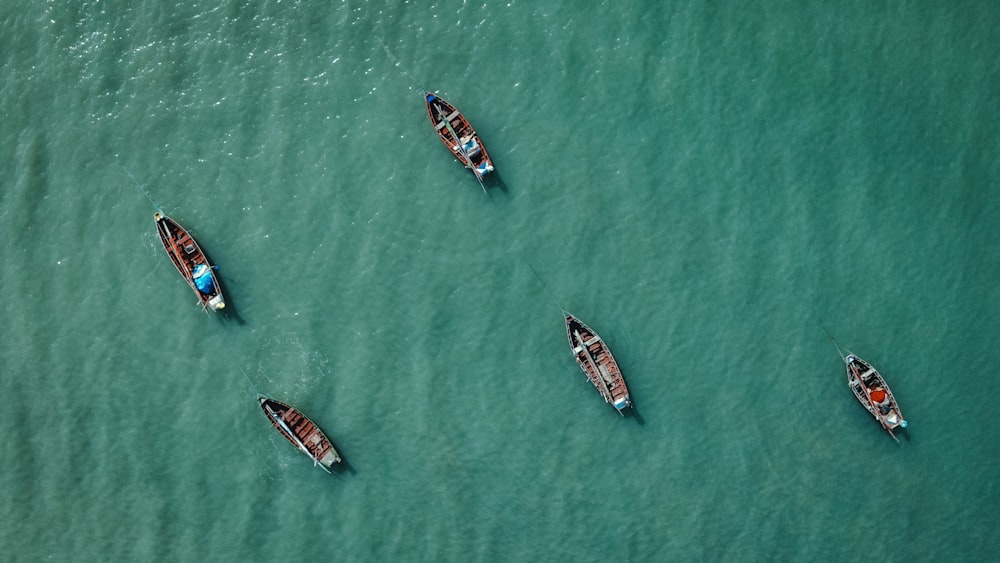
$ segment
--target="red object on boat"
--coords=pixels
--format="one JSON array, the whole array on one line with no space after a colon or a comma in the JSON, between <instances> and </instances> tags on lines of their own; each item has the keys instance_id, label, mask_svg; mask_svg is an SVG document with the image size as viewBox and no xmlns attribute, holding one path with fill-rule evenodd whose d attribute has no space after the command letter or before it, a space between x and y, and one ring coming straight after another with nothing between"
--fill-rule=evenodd
<instances>
[{"instance_id":1,"label":"red object on boat","mask_svg":"<svg viewBox=\"0 0 1000 563\"><path fill-rule=\"evenodd\" d=\"M877 389L872 392L870 396L873 402L877 403L881 403L885 400L886 396L886 392L882 389Z\"/></svg>"}]
</instances>

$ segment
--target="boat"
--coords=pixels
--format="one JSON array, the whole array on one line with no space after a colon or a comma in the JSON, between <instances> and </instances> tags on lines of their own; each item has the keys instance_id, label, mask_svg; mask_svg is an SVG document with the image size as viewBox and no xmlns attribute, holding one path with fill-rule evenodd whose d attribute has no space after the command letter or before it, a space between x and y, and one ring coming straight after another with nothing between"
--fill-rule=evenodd
<instances>
[{"instance_id":1,"label":"boat","mask_svg":"<svg viewBox=\"0 0 1000 563\"><path fill-rule=\"evenodd\" d=\"M293 407L274 399L259 397L259 403L273 426L291 443L313 460L314 464L319 466L329 473L333 464L341 462L342 458L332 443L317 425Z\"/></svg>"},{"instance_id":2,"label":"boat","mask_svg":"<svg viewBox=\"0 0 1000 563\"><path fill-rule=\"evenodd\" d=\"M866 361L849 352L844 358L849 386L857 399L888 432L898 442L893 430L897 428L905 429L908 425L891 391L880 373Z\"/></svg>"},{"instance_id":3,"label":"boat","mask_svg":"<svg viewBox=\"0 0 1000 563\"><path fill-rule=\"evenodd\" d=\"M624 415L624 409L631 407L632 403L626 383L617 363L607 345L595 331L571 314L564 311L568 339L573 354L580 368L605 400L615 408L618 413Z\"/></svg>"},{"instance_id":4,"label":"boat","mask_svg":"<svg viewBox=\"0 0 1000 563\"><path fill-rule=\"evenodd\" d=\"M431 92L425 92L425 99L428 115L440 139L445 145L460 162L472 171L480 183L485 175L494 170L494 165L481 139L464 115L448 102Z\"/></svg>"},{"instance_id":5,"label":"boat","mask_svg":"<svg viewBox=\"0 0 1000 563\"><path fill-rule=\"evenodd\" d=\"M198 297L200 303L205 310L220 310L226 307L220 284L214 273L215 267L211 265L207 257L193 237L175 221L161 212L157 212L154 216L161 241L166 251L177 269Z\"/></svg>"}]
</instances>

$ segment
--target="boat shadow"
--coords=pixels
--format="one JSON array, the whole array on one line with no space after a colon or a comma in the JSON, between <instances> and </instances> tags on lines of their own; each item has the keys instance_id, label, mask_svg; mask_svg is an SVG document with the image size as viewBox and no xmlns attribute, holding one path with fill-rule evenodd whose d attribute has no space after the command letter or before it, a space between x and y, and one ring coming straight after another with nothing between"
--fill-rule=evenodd
<instances>
[{"instance_id":1,"label":"boat shadow","mask_svg":"<svg viewBox=\"0 0 1000 563\"><path fill-rule=\"evenodd\" d=\"M342 456L342 460L338 463L332 467L330 473L334 475L341 476L345 475L345 474L353 476L356 475L357 471L350 463L346 458Z\"/></svg>"},{"instance_id":2,"label":"boat shadow","mask_svg":"<svg viewBox=\"0 0 1000 563\"><path fill-rule=\"evenodd\" d=\"M244 325L247 323L240 314L232 298L231 294L226 287L226 282L222 279L220 274L217 278L219 282L221 292L224 298L225 306L222 310L218 311L218 315L220 322L233 321L240 325Z\"/></svg>"},{"instance_id":3,"label":"boat shadow","mask_svg":"<svg viewBox=\"0 0 1000 563\"><path fill-rule=\"evenodd\" d=\"M626 416L626 418L634 418L640 426L645 426L645 421L635 405L633 404L629 410L629 412Z\"/></svg>"},{"instance_id":4,"label":"boat shadow","mask_svg":"<svg viewBox=\"0 0 1000 563\"><path fill-rule=\"evenodd\" d=\"M242 317L227 296L226 307L217 313L221 323L222 322L235 322L240 325L245 325L246 321Z\"/></svg>"},{"instance_id":5,"label":"boat shadow","mask_svg":"<svg viewBox=\"0 0 1000 563\"><path fill-rule=\"evenodd\" d=\"M498 189L506 195L509 193L509 188L498 172L494 171L485 177L484 185L487 189L487 194L494 189Z\"/></svg>"}]
</instances>

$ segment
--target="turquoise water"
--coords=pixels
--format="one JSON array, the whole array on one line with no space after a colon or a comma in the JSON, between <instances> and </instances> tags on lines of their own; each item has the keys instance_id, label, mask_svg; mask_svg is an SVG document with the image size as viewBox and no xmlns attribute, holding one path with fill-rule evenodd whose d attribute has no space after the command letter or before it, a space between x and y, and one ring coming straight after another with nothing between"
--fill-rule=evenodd
<instances>
[{"instance_id":1,"label":"turquoise water","mask_svg":"<svg viewBox=\"0 0 1000 563\"><path fill-rule=\"evenodd\" d=\"M3 239L0 359L3 395L0 550L10 561L304 561L690 561L982 561L998 553L997 364L999 164L1000 14L991 2L604 3L543 2L459 3L276 2L207 4L146 2L5 3L0 28L0 235ZM228 316L205 315L158 244L151 205L137 185L193 234L218 265L229 303ZM585 380L568 351L559 306L578 314L611 344L637 403L636 415L621 420ZM486 195L434 136L419 95L426 87L461 108L483 136L500 172ZM898 446L854 400L827 332L881 369L912 425ZM348 466L327 476L271 429L255 401L257 391L298 406L334 439Z\"/></svg>"}]
</instances>

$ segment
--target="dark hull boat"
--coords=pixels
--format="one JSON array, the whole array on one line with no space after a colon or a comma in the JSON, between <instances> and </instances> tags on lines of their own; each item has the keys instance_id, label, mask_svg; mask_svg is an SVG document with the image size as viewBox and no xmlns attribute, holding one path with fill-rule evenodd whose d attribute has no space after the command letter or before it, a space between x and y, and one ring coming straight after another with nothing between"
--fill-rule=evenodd
<instances>
[{"instance_id":1,"label":"dark hull boat","mask_svg":"<svg viewBox=\"0 0 1000 563\"><path fill-rule=\"evenodd\" d=\"M329 473L332 465L341 461L341 457L331 442L316 424L292 407L277 400L259 397L259 403L272 424L288 441L314 461L314 465L318 465Z\"/></svg>"},{"instance_id":2,"label":"dark hull boat","mask_svg":"<svg viewBox=\"0 0 1000 563\"><path fill-rule=\"evenodd\" d=\"M480 182L485 175L494 170L493 163L482 141L467 119L453 106L431 92L426 92L425 99L428 115L440 139L458 160L472 171Z\"/></svg>"},{"instance_id":3,"label":"dark hull boat","mask_svg":"<svg viewBox=\"0 0 1000 563\"><path fill-rule=\"evenodd\" d=\"M897 428L906 428L908 424L903 417L900 409L891 391L878 371L868 363L850 352L845 358L848 384L857 399L874 418L896 439L893 430Z\"/></svg>"},{"instance_id":4,"label":"dark hull boat","mask_svg":"<svg viewBox=\"0 0 1000 563\"><path fill-rule=\"evenodd\" d=\"M564 313L568 338L572 352L580 368L605 400L615 408L618 413L624 415L622 411L632 406L630 395L623 376L608 346L591 328L569 313Z\"/></svg>"},{"instance_id":5,"label":"dark hull boat","mask_svg":"<svg viewBox=\"0 0 1000 563\"><path fill-rule=\"evenodd\" d=\"M177 269L198 297L200 303L204 309L220 310L225 307L224 297L213 267L193 237L175 221L162 213L156 213L154 217L156 222L158 234L165 249Z\"/></svg>"}]
</instances>

